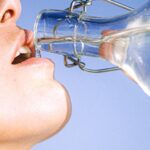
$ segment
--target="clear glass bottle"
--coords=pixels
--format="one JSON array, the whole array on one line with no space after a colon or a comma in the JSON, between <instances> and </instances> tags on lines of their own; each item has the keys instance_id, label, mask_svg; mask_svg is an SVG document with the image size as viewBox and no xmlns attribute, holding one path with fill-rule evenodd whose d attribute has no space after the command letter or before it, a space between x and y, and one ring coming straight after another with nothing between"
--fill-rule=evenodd
<instances>
[{"instance_id":1,"label":"clear glass bottle","mask_svg":"<svg viewBox=\"0 0 150 150\"><path fill-rule=\"evenodd\" d=\"M137 83L138 83L147 94L150 95L150 0L140 8L129 13L128 14L112 18L105 18L91 17L75 12L70 12L66 10L62 11L58 10L45 10L41 12L38 16L36 21L34 31L35 39L35 43L37 50L37 54L40 51L47 51L53 53L75 57L79 58L83 56L99 57L100 56L105 59L109 61L120 68Z\"/></svg>"}]
</instances>

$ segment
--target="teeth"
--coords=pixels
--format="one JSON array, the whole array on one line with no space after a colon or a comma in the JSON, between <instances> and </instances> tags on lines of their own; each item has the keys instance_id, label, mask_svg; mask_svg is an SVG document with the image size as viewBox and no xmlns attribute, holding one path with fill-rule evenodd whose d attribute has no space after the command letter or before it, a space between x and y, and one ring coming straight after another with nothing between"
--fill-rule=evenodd
<instances>
[{"instance_id":1,"label":"teeth","mask_svg":"<svg viewBox=\"0 0 150 150\"><path fill-rule=\"evenodd\" d=\"M27 47L21 47L19 50L20 53L22 54L31 53L31 50Z\"/></svg>"},{"instance_id":2,"label":"teeth","mask_svg":"<svg viewBox=\"0 0 150 150\"><path fill-rule=\"evenodd\" d=\"M19 56L20 54L20 52L18 50L17 53L15 57Z\"/></svg>"},{"instance_id":3,"label":"teeth","mask_svg":"<svg viewBox=\"0 0 150 150\"><path fill-rule=\"evenodd\" d=\"M15 57L19 56L21 54L31 54L31 50L27 47L21 47L17 52Z\"/></svg>"}]
</instances>

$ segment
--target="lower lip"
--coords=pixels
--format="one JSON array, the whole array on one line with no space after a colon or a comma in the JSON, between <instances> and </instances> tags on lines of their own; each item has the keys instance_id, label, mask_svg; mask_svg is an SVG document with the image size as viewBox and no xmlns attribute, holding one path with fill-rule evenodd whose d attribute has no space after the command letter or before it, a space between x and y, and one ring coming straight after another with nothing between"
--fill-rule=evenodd
<instances>
[{"instance_id":1,"label":"lower lip","mask_svg":"<svg viewBox=\"0 0 150 150\"><path fill-rule=\"evenodd\" d=\"M53 62L47 59L41 58L33 58L35 57L31 58L27 59L27 60L15 65L16 71L18 71L22 73L25 73L25 75L29 76L31 80L36 80L40 82L52 80L54 79L54 66Z\"/></svg>"},{"instance_id":2,"label":"lower lip","mask_svg":"<svg viewBox=\"0 0 150 150\"><path fill-rule=\"evenodd\" d=\"M54 68L54 64L51 60L43 58L37 58L34 57L30 58L24 61L17 65L26 66L45 66Z\"/></svg>"}]
</instances>

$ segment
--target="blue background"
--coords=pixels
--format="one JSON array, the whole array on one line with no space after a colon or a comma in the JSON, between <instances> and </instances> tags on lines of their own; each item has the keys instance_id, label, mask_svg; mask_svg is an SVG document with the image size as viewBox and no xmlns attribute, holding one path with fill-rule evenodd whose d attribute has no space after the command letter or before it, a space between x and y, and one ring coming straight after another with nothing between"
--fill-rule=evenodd
<instances>
[{"instance_id":1,"label":"blue background","mask_svg":"<svg viewBox=\"0 0 150 150\"><path fill-rule=\"evenodd\" d=\"M136 84L131 81L120 71L103 74L91 74L80 71L78 68L68 69L63 66L63 57L51 54L46 56L49 57L56 63L55 78L64 84L68 90L70 94L72 102L72 116L69 122L63 130L50 139L34 147L33 150L103 150L150 150L150 99ZM21 0L23 11L20 19L17 23L22 27L33 30L33 26L36 16L40 10L47 8L48 9L63 9L68 7L71 1L69 0L29 0L31 1ZM102 16L111 16L126 12L119 8L118 8L99 0L95 2L93 6L89 10L90 14ZM134 7L139 7L145 0L121 0L119 1ZM101 67L105 64L99 60L89 64Z\"/></svg>"}]
</instances>

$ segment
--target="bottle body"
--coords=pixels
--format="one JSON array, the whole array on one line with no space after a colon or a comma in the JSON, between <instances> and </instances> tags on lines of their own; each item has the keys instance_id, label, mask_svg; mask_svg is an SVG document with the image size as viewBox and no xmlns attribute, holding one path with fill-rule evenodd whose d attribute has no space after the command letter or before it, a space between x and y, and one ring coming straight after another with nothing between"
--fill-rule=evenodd
<instances>
[{"instance_id":1,"label":"bottle body","mask_svg":"<svg viewBox=\"0 0 150 150\"><path fill-rule=\"evenodd\" d=\"M109 40L106 41L108 42L103 43L103 51L106 52L107 50L107 55L105 54L102 55L102 57L109 61L120 68L133 80L144 90L144 92L150 96L150 26L145 26L145 28L137 28L133 33L132 29L131 32L127 34L123 33L123 34L125 34L120 37L113 37L113 39ZM107 46L104 45L107 44Z\"/></svg>"},{"instance_id":2,"label":"bottle body","mask_svg":"<svg viewBox=\"0 0 150 150\"><path fill-rule=\"evenodd\" d=\"M35 43L36 47L44 51L46 51L63 55L75 56L74 55L75 50L79 55L99 57L100 48L104 41L104 37L103 32L108 30L115 31L121 31L134 28L136 27L140 27L144 25L149 24L150 20L149 13L150 15L150 1L143 6L143 7L128 14L120 16L113 18L105 18L91 17L84 15L80 16L80 13L72 13L68 11L64 10L43 10L38 16L34 27Z\"/></svg>"},{"instance_id":3,"label":"bottle body","mask_svg":"<svg viewBox=\"0 0 150 150\"><path fill-rule=\"evenodd\" d=\"M150 0L147 3L137 10L125 15L109 19L84 16L82 16L78 13L72 13L68 11L49 10L45 10L41 12L37 19L35 26L35 44L37 49L48 52L55 53L72 57L80 58L82 56L101 57L109 61L115 65L119 67L138 84L139 84L146 93L150 96Z\"/></svg>"},{"instance_id":4,"label":"bottle body","mask_svg":"<svg viewBox=\"0 0 150 150\"><path fill-rule=\"evenodd\" d=\"M79 20L79 14L73 13L66 11L51 10L47 10L43 12L42 12L36 28L36 45L40 50L47 51L52 53L56 53L61 55L74 56L76 51L78 55L90 56L99 57L99 40L100 34L96 32L100 30L96 28L95 27L96 31L93 31L93 27L91 22L90 26L86 23L83 21ZM98 27L98 24L95 25Z\"/></svg>"}]
</instances>

